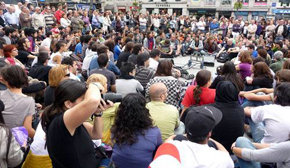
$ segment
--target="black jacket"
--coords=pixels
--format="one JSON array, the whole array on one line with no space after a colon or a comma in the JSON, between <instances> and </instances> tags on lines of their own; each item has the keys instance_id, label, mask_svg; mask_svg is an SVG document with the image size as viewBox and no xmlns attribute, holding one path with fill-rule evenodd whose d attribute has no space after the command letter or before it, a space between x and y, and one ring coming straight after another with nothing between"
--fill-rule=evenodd
<instances>
[{"instance_id":1,"label":"black jacket","mask_svg":"<svg viewBox=\"0 0 290 168\"><path fill-rule=\"evenodd\" d=\"M287 26L285 25L280 25L278 26L277 26L275 30L275 34L277 35L278 30L280 26L283 26L283 31L282 35L285 39L287 37L288 31Z\"/></svg>"}]
</instances>

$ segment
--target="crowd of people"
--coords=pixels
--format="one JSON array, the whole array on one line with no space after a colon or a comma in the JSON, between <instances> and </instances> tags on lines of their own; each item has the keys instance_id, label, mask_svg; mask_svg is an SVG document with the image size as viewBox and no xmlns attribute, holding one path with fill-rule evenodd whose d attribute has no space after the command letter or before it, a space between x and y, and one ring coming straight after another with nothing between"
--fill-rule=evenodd
<instances>
[{"instance_id":1,"label":"crowd of people","mask_svg":"<svg viewBox=\"0 0 290 168\"><path fill-rule=\"evenodd\" d=\"M141 13L132 11L126 13L94 10L68 9L67 4L47 5L36 7L26 2L10 5L0 2L0 167L45 168L81 168L105 167L128 168L175 168L179 167L190 168L194 167L231 168L235 167L246 168L252 167L259 168L264 166L282 168L290 167L290 78L290 20L261 18L248 21L240 17L206 17L170 15L163 11L158 14ZM202 68L191 82L181 78L181 70L175 67L173 58L204 53L214 54L218 60L225 53L231 60L216 68L216 74Z\"/></svg>"}]
</instances>

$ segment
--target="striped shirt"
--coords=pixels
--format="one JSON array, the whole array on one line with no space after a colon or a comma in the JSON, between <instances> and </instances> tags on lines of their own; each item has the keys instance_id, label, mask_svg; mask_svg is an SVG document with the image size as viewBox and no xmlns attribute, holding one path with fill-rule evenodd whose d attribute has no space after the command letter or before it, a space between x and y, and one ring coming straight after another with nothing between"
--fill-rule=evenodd
<instances>
[{"instance_id":1,"label":"striped shirt","mask_svg":"<svg viewBox=\"0 0 290 168\"><path fill-rule=\"evenodd\" d=\"M153 69L147 68L143 66L139 66L141 67L137 67L136 73L135 75L135 79L139 81L145 90L147 83L149 83L150 79L152 79L154 77L155 73L155 71Z\"/></svg>"}]
</instances>

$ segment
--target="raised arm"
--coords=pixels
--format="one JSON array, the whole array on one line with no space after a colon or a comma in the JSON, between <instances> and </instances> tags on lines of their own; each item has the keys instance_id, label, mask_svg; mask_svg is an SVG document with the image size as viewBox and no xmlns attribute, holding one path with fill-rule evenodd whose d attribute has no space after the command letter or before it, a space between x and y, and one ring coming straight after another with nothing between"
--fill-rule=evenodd
<instances>
[{"instance_id":1,"label":"raised arm","mask_svg":"<svg viewBox=\"0 0 290 168\"><path fill-rule=\"evenodd\" d=\"M63 117L66 128L67 128L71 135L73 135L75 131L75 129L85 122L92 114L96 112L100 103L101 97L100 90L98 89L102 87L99 83L98 86L92 83L88 87L88 89L85 94L84 100L70 109L65 112Z\"/></svg>"}]
</instances>

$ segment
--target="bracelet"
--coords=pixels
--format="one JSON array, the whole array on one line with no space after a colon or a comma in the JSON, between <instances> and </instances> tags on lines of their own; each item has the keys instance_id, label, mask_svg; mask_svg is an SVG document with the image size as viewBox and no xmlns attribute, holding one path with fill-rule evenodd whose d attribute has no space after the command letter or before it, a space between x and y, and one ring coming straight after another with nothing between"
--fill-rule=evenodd
<instances>
[{"instance_id":1,"label":"bracelet","mask_svg":"<svg viewBox=\"0 0 290 168\"><path fill-rule=\"evenodd\" d=\"M94 112L93 116L96 117L101 117L103 113L104 112L102 112L95 114Z\"/></svg>"}]
</instances>

